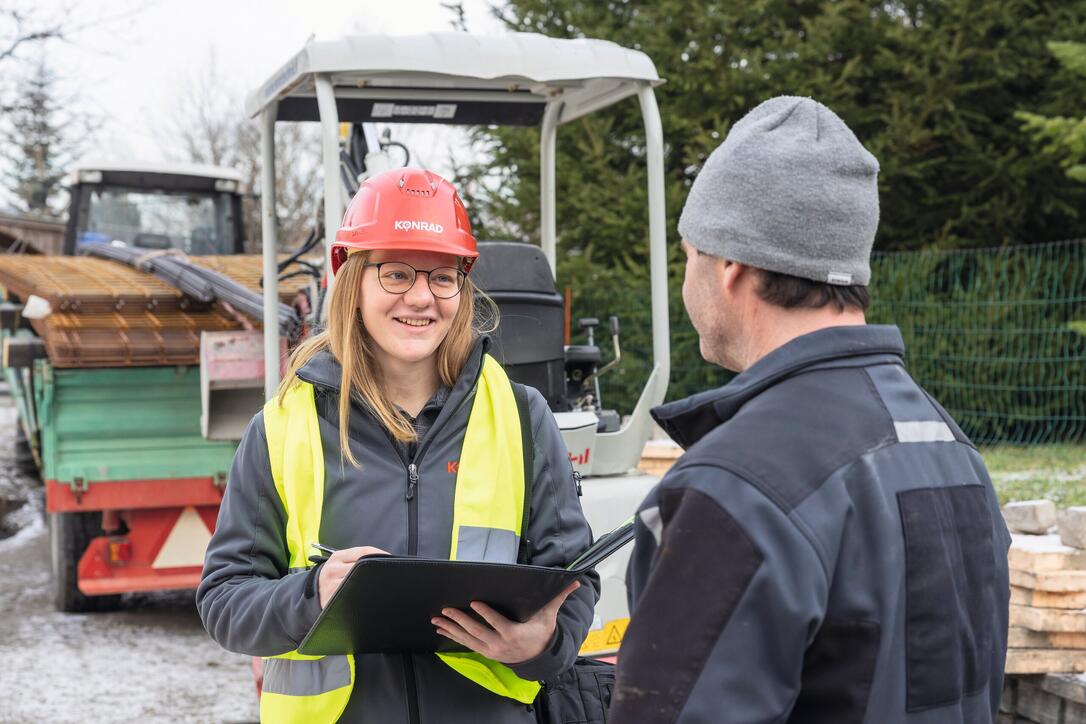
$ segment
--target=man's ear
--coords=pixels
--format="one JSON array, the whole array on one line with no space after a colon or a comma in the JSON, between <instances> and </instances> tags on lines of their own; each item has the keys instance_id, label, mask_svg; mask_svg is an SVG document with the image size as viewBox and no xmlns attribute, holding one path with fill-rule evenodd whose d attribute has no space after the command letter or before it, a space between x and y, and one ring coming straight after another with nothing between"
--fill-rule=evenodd
<instances>
[{"instance_id":1,"label":"man's ear","mask_svg":"<svg viewBox=\"0 0 1086 724\"><path fill-rule=\"evenodd\" d=\"M751 281L754 270L747 265L732 261L726 260L721 260L719 272L721 285L730 294L736 294L739 290L741 285Z\"/></svg>"}]
</instances>

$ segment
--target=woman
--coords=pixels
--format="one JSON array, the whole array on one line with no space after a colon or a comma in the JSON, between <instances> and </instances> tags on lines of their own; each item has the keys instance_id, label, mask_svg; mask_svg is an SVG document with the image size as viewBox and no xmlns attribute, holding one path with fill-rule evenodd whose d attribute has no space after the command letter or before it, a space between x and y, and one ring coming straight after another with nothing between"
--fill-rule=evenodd
<instances>
[{"instance_id":1,"label":"woman","mask_svg":"<svg viewBox=\"0 0 1086 724\"><path fill-rule=\"evenodd\" d=\"M352 201L332 250L333 287L326 330L297 348L279 392L253 420L239 445L196 600L206 630L226 649L266 658L260 716L266 721L466 722L530 722L538 682L570 667L591 622L599 585L595 575L582 577L526 623L510 622L481 603L472 604L487 626L463 612L447 609L432 621L437 631L475 653L444 655L377 655L305 657L293 652L357 558L374 553L511 562L519 559L543 566L564 566L591 542L566 449L543 397L535 390L513 385L487 351L488 341L478 326L470 268L478 254L462 202L449 182L427 171L398 168L365 181ZM310 568L311 544L317 541L339 550L317 568ZM525 475L534 475L526 529L523 523Z\"/></svg>"}]
</instances>

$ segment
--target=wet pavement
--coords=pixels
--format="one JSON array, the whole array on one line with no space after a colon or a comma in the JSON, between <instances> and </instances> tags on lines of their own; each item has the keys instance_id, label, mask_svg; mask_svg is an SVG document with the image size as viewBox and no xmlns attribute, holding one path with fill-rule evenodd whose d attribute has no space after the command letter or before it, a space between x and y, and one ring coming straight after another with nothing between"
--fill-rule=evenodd
<instances>
[{"instance_id":1,"label":"wet pavement","mask_svg":"<svg viewBox=\"0 0 1086 724\"><path fill-rule=\"evenodd\" d=\"M118 612L69 615L57 612L53 606L47 529L41 513L40 487L13 471L14 411L9 398L0 395L0 493L7 511L0 525L0 549L0 722L256 722L258 710L248 657L224 651L207 636L195 611L192 591L125 596Z\"/></svg>"}]
</instances>

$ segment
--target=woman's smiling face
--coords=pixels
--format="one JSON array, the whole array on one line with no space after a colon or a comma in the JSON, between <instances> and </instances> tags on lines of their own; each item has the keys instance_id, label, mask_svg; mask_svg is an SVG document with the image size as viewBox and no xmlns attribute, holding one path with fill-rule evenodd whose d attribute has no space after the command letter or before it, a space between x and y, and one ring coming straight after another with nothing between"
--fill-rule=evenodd
<instances>
[{"instance_id":1,"label":"woman's smiling face","mask_svg":"<svg viewBox=\"0 0 1086 724\"><path fill-rule=\"evenodd\" d=\"M402 294L390 293L383 288L379 274L384 276L386 287L403 280L402 274L387 266L366 268L362 280L360 311L364 326L377 348L378 356L406 363L416 363L434 356L438 347L447 335L460 304L460 294L445 299L434 296L428 283L428 275L423 271L441 268L459 268L459 258L453 255L429 252L380 250L372 252L366 264L381 264L387 262L401 262L419 270L412 286Z\"/></svg>"}]
</instances>

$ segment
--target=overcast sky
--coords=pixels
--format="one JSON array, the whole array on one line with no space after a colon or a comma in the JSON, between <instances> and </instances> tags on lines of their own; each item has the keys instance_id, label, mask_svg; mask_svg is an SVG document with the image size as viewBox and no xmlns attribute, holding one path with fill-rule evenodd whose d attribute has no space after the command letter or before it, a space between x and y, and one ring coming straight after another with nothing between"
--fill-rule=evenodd
<instances>
[{"instance_id":1,"label":"overcast sky","mask_svg":"<svg viewBox=\"0 0 1086 724\"><path fill-rule=\"evenodd\" d=\"M95 145L84 158L166 160L163 132L178 107L178 94L209 67L208 57L214 56L222 78L223 93L233 97L240 113L244 95L264 81L315 34L317 39L332 39L354 33L413 34L451 30L452 13L441 6L440 0L356 0L351 2L323 0L163 0L116 0L81 3L75 6L64 0L36 0L33 4L44 14L77 12L84 23L96 15L114 18L80 33L71 44L49 44L46 57L51 67L79 94L79 103L104 120ZM396 134L437 170L444 170L449 141L422 127L399 127ZM488 12L493 0L465 0L469 30L490 35L504 32L500 23Z\"/></svg>"}]
</instances>

